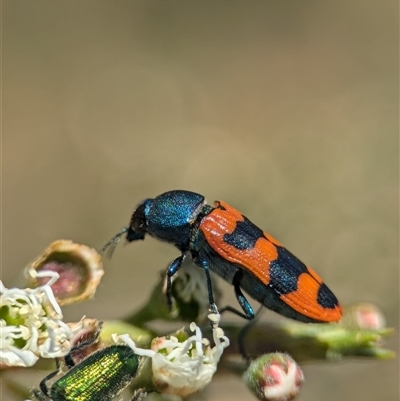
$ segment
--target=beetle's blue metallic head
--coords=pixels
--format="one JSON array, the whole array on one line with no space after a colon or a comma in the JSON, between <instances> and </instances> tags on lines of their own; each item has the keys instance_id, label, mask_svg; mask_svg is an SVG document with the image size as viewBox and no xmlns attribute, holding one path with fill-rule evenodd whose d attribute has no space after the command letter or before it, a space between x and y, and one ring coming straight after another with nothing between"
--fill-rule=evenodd
<instances>
[{"instance_id":1,"label":"beetle's blue metallic head","mask_svg":"<svg viewBox=\"0 0 400 401\"><path fill-rule=\"evenodd\" d=\"M158 196L154 199L147 199L138 205L132 216L129 229L126 237L129 242L142 239L146 233L156 238L176 245L179 249L183 250L187 248L190 239L191 229L203 207L204 203L204 196L192 192L180 190L175 190L164 193Z\"/></svg>"}]
</instances>

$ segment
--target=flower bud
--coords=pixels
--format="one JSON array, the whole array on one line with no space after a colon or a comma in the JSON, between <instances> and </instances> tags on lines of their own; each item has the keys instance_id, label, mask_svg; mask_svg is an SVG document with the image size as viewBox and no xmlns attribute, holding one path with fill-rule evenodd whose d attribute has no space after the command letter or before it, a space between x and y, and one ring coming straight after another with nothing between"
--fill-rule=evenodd
<instances>
[{"instance_id":1,"label":"flower bud","mask_svg":"<svg viewBox=\"0 0 400 401\"><path fill-rule=\"evenodd\" d=\"M52 285L52 289L59 305L65 305L85 300L93 296L104 272L103 270L101 256L93 249L87 246L75 243L69 240L61 240L53 242L32 264L27 266L25 275L28 280L29 287L36 287L45 284L47 280L36 275L34 272L47 271L55 272L59 275L59 279Z\"/></svg>"},{"instance_id":2,"label":"flower bud","mask_svg":"<svg viewBox=\"0 0 400 401\"><path fill-rule=\"evenodd\" d=\"M295 361L289 355L282 353L266 354L254 360L244 374L243 379L250 390L256 395L259 400L278 401L288 401L294 399L299 392L300 387L304 380L304 376L302 371Z\"/></svg>"},{"instance_id":3,"label":"flower bud","mask_svg":"<svg viewBox=\"0 0 400 401\"><path fill-rule=\"evenodd\" d=\"M345 309L343 317L340 323L345 327L349 329L379 330L385 328L386 326L385 318L383 312L375 305L371 303L357 303Z\"/></svg>"}]
</instances>

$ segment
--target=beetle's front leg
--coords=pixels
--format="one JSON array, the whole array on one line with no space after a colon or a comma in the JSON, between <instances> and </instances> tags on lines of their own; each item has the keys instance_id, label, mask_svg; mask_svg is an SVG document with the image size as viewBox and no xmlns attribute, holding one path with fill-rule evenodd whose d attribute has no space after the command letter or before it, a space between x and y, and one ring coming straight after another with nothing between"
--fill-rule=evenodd
<instances>
[{"instance_id":1,"label":"beetle's front leg","mask_svg":"<svg viewBox=\"0 0 400 401\"><path fill-rule=\"evenodd\" d=\"M209 266L207 261L204 259L197 258L194 261L199 267L203 268L206 276L207 287L208 291L209 303L211 313L218 314L219 314L218 309L215 303L214 298L211 279Z\"/></svg>"},{"instance_id":2,"label":"beetle's front leg","mask_svg":"<svg viewBox=\"0 0 400 401\"><path fill-rule=\"evenodd\" d=\"M172 277L177 273L186 257L186 253L182 253L181 255L171 262L171 263L168 267L166 274L166 284L167 282L166 288L167 304L170 311L172 308Z\"/></svg>"},{"instance_id":3,"label":"beetle's front leg","mask_svg":"<svg viewBox=\"0 0 400 401\"><path fill-rule=\"evenodd\" d=\"M60 373L60 370L59 369L49 374L41 381L39 386L40 386L41 393L39 393L37 389L34 393L34 394L37 398L38 397L42 396L42 398L39 398L40 401L49 399L50 401L49 389L46 384L47 382L55 376ZM58 366L58 361L57 363L57 368Z\"/></svg>"}]
</instances>

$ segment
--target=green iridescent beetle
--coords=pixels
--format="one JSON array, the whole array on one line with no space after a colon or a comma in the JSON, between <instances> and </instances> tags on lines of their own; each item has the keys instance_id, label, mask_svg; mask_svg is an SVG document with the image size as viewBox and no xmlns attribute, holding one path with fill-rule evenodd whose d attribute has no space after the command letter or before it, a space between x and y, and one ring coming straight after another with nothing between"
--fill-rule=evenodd
<instances>
[{"instance_id":1,"label":"green iridescent beetle","mask_svg":"<svg viewBox=\"0 0 400 401\"><path fill-rule=\"evenodd\" d=\"M130 347L123 345L112 345L94 352L78 364L74 365L70 354L65 358L66 364L70 369L60 378L49 387L45 383L61 372L57 370L44 378L40 384L40 389L33 390L33 394L36 399L40 401L111 401L125 389L136 375L139 365L139 358ZM131 401L136 401L146 394L143 390L138 390Z\"/></svg>"}]
</instances>

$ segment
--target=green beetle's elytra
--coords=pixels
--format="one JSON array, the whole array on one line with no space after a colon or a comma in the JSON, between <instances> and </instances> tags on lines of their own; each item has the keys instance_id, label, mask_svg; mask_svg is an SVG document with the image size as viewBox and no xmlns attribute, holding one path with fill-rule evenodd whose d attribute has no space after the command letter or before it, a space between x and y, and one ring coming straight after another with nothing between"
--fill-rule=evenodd
<instances>
[{"instance_id":1,"label":"green beetle's elytra","mask_svg":"<svg viewBox=\"0 0 400 401\"><path fill-rule=\"evenodd\" d=\"M41 381L40 385L40 390L34 390L33 394L40 401L111 401L126 388L135 376L138 370L139 364L139 358L130 347L123 345L113 345L97 351L91 354L77 365L73 366L60 378L53 383L49 388L45 383L60 372L56 370ZM132 401L136 400L139 398L136 394Z\"/></svg>"}]
</instances>

